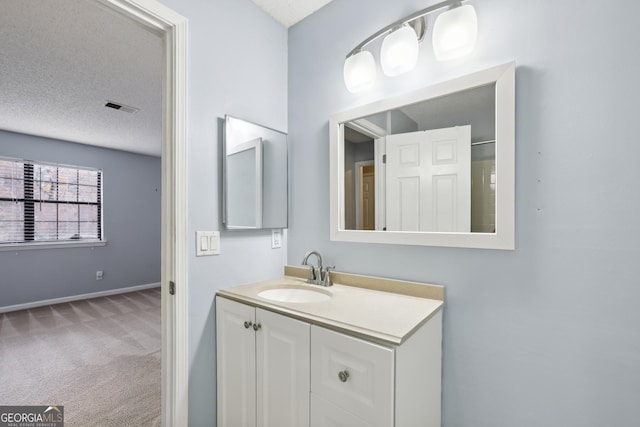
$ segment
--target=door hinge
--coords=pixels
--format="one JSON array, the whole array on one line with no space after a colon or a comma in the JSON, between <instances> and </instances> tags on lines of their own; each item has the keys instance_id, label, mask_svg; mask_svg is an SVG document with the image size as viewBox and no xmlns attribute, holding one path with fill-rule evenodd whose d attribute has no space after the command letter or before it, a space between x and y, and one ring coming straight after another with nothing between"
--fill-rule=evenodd
<instances>
[{"instance_id":1,"label":"door hinge","mask_svg":"<svg viewBox=\"0 0 640 427\"><path fill-rule=\"evenodd\" d=\"M382 163L385 164L386 164L387 158L386 154L385 153L382 157Z\"/></svg>"},{"instance_id":2,"label":"door hinge","mask_svg":"<svg viewBox=\"0 0 640 427\"><path fill-rule=\"evenodd\" d=\"M175 295L175 282L171 281L169 283L169 294L171 295Z\"/></svg>"}]
</instances>

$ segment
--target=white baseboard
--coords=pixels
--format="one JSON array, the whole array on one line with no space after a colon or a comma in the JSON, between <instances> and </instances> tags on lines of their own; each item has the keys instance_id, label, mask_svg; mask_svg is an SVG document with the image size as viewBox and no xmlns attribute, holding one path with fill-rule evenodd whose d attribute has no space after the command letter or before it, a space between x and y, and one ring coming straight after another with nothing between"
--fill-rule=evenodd
<instances>
[{"instance_id":1,"label":"white baseboard","mask_svg":"<svg viewBox=\"0 0 640 427\"><path fill-rule=\"evenodd\" d=\"M4 313L21 310L44 306L81 300L114 295L160 287L160 282L149 284L103 291L65 297L38 301L27 303L8 306L0 307L0 313Z\"/></svg>"}]
</instances>

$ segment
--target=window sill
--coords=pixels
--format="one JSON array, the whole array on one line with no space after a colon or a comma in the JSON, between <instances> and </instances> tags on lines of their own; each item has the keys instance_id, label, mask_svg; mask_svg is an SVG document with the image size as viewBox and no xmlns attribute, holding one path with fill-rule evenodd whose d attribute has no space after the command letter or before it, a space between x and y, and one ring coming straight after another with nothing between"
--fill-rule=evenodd
<instances>
[{"instance_id":1,"label":"window sill","mask_svg":"<svg viewBox=\"0 0 640 427\"><path fill-rule=\"evenodd\" d=\"M27 250L50 249L68 248L91 247L99 247L106 246L107 242L105 241L66 241L64 242L51 242L33 243L25 244L21 243L9 244L0 244L0 251L18 251Z\"/></svg>"}]
</instances>

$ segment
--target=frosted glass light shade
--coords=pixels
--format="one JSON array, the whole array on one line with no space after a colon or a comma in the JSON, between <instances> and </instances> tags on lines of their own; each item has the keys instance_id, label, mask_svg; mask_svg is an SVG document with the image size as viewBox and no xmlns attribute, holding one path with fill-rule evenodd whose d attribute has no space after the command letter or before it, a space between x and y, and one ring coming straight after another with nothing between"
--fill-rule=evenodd
<instances>
[{"instance_id":1,"label":"frosted glass light shade","mask_svg":"<svg viewBox=\"0 0 640 427\"><path fill-rule=\"evenodd\" d=\"M362 51L349 57L345 60L343 72L345 84L348 90L353 93L361 92L369 89L373 86L376 76L376 66L375 61L370 51Z\"/></svg>"},{"instance_id":2,"label":"frosted glass light shade","mask_svg":"<svg viewBox=\"0 0 640 427\"><path fill-rule=\"evenodd\" d=\"M380 58L383 71L386 76L396 76L407 72L415 68L418 59L419 49L418 38L413 28L409 26L403 26L403 27L391 33L385 37L382 44Z\"/></svg>"},{"instance_id":3,"label":"frosted glass light shade","mask_svg":"<svg viewBox=\"0 0 640 427\"><path fill-rule=\"evenodd\" d=\"M434 24L432 41L435 55L438 61L445 61L457 58L471 53L474 49L477 37L477 16L473 5L464 5L447 11L439 15Z\"/></svg>"}]
</instances>

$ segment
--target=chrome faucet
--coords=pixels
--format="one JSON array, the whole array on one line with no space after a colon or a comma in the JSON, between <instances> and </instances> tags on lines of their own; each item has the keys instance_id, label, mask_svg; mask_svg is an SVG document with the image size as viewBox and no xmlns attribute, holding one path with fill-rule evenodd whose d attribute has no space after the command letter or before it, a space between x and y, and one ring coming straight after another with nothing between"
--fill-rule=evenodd
<instances>
[{"instance_id":1,"label":"chrome faucet","mask_svg":"<svg viewBox=\"0 0 640 427\"><path fill-rule=\"evenodd\" d=\"M320 254L316 251L308 251L304 256L302 263L302 265L310 267L308 276L307 283L319 285L324 286L332 286L332 281L330 275L330 269L336 268L333 266L327 267L323 269L322 262L322 258ZM317 266L312 266L314 265L308 263L308 260L311 255L315 255L317 259Z\"/></svg>"},{"instance_id":2,"label":"chrome faucet","mask_svg":"<svg viewBox=\"0 0 640 427\"><path fill-rule=\"evenodd\" d=\"M302 265L310 267L308 276L307 283L312 284L319 284L319 280L321 280L320 276L322 275L322 259L321 254L316 251L308 251L304 256L302 263ZM315 255L317 259L317 269L312 265L308 264L308 260L311 255Z\"/></svg>"}]
</instances>

